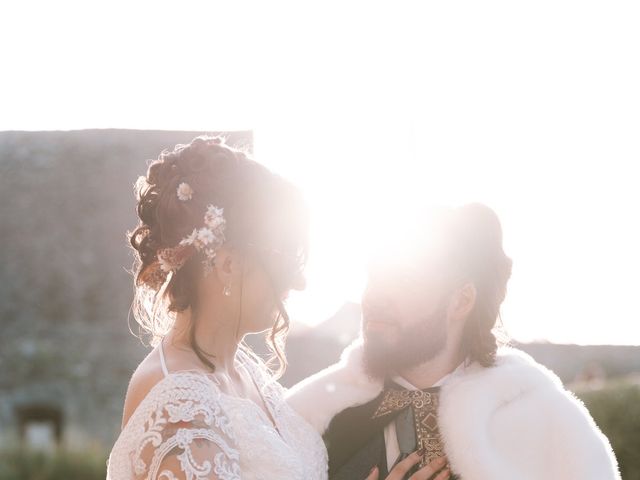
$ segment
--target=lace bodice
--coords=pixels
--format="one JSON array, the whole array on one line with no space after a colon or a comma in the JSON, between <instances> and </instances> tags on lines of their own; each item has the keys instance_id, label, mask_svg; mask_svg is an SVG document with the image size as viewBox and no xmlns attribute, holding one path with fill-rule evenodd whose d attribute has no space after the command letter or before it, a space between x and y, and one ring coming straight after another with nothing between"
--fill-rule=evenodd
<instances>
[{"instance_id":1,"label":"lace bodice","mask_svg":"<svg viewBox=\"0 0 640 480\"><path fill-rule=\"evenodd\" d=\"M192 371L179 371L165 374L164 378L154 386L132 414L113 447L108 460L107 480L193 480L282 479L327 480L327 453L321 438L311 426L288 406L283 398L284 388L270 378L264 367L246 353L239 350L236 360L246 367L261 391L262 396L277 429L262 408L249 399L227 395L220 390L215 379L204 372Z\"/></svg>"}]
</instances>

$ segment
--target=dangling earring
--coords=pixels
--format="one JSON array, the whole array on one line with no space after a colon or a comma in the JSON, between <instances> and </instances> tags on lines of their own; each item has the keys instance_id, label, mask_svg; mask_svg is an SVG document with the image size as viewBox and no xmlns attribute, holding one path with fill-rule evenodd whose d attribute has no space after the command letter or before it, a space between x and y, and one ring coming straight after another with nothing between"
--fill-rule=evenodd
<instances>
[{"instance_id":1,"label":"dangling earring","mask_svg":"<svg viewBox=\"0 0 640 480\"><path fill-rule=\"evenodd\" d=\"M223 291L223 295L228 297L231 296L231 290L229 286L227 285L225 285Z\"/></svg>"}]
</instances>

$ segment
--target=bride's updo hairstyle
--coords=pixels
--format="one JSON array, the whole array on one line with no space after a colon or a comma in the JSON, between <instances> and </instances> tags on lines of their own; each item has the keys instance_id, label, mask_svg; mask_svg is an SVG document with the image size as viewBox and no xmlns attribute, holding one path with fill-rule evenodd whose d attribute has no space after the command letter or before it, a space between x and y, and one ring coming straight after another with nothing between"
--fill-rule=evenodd
<instances>
[{"instance_id":1,"label":"bride's updo hairstyle","mask_svg":"<svg viewBox=\"0 0 640 480\"><path fill-rule=\"evenodd\" d=\"M205 274L203 260L207 255L196 250L178 269L166 271L159 251L174 247L183 239L202 226L208 205L215 205L224 211L224 245L240 252L258 246L257 252L277 252L282 254L283 269L300 271L304 266L307 253L307 207L298 189L289 182L253 160L248 153L228 146L222 137L199 136L188 144L179 144L171 151L164 149L156 160L150 161L146 175L138 178L135 185L139 223L133 231L127 233L135 257L133 269L135 291L132 310L142 332L151 336L150 344L154 347L171 327L176 313L191 308L193 314L198 311L197 285L199 277ZM281 267L278 272L268 272L274 285L274 299L279 309L279 315L268 336L268 344L280 362L279 375L283 372L286 365L283 345L289 326L289 319L278 294L278 289L287 288L291 285L278 285L278 280L295 275L295 271L283 272ZM198 345L193 324L190 329L191 348L212 371L216 368Z\"/></svg>"}]
</instances>

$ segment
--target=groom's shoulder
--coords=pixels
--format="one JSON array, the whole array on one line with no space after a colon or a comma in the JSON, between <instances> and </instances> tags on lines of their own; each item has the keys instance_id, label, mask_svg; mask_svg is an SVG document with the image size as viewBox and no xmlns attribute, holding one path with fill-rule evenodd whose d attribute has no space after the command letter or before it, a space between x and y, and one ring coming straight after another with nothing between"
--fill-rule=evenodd
<instances>
[{"instance_id":1,"label":"groom's shoulder","mask_svg":"<svg viewBox=\"0 0 640 480\"><path fill-rule=\"evenodd\" d=\"M576 405L575 396L568 390L555 372L537 361L529 354L521 349L511 346L500 346L497 351L494 364L488 367L481 366L476 362L452 377L443 387L441 396L444 410L454 409L458 411L482 398L485 405L495 411L511 408L514 404L523 405L528 404L554 410L566 403Z\"/></svg>"},{"instance_id":2,"label":"groom's shoulder","mask_svg":"<svg viewBox=\"0 0 640 480\"><path fill-rule=\"evenodd\" d=\"M524 389L534 391L556 393L561 393L565 391L564 384L557 374L551 369L536 360L530 354L519 348L512 346L502 346L497 350L496 361L496 367L495 374L500 376L504 381Z\"/></svg>"},{"instance_id":3,"label":"groom's shoulder","mask_svg":"<svg viewBox=\"0 0 640 480\"><path fill-rule=\"evenodd\" d=\"M535 360L532 356L521 349L510 345L504 345L497 349L494 363L489 367L482 366L475 362L460 371L454 378L453 384L462 384L472 386L481 385L489 383L507 386L511 385L523 388L543 388L562 389L564 385L556 373L544 365Z\"/></svg>"},{"instance_id":4,"label":"groom's shoulder","mask_svg":"<svg viewBox=\"0 0 640 480\"><path fill-rule=\"evenodd\" d=\"M441 412L445 424L449 429L456 424L465 424L464 419L483 420L486 425L493 423L494 434L510 438L511 432L527 432L528 436L518 439L523 444L527 444L526 438L533 439L548 438L555 449L569 458L591 457L594 468L615 469L616 460L608 440L600 430L583 401L565 386L557 374L522 350L514 347L507 346L498 348L494 367L476 368L445 386ZM472 412L467 416L463 412ZM610 478L603 474L602 478Z\"/></svg>"}]
</instances>

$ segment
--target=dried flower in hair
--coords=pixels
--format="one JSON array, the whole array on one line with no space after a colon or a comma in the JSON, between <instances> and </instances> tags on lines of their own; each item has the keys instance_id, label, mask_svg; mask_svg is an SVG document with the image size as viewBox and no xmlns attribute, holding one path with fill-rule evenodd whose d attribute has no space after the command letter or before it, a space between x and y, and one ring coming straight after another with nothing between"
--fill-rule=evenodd
<instances>
[{"instance_id":1,"label":"dried flower in hair","mask_svg":"<svg viewBox=\"0 0 640 480\"><path fill-rule=\"evenodd\" d=\"M223 209L212 205L209 205L206 212L205 217L205 223L211 228L215 230L219 228L223 225L225 221L223 215Z\"/></svg>"},{"instance_id":2,"label":"dried flower in hair","mask_svg":"<svg viewBox=\"0 0 640 480\"><path fill-rule=\"evenodd\" d=\"M157 254L161 270L167 273L173 270L176 270L182 266L186 261L190 253L188 246L177 246L179 247L167 248L159 250Z\"/></svg>"},{"instance_id":3,"label":"dried flower in hair","mask_svg":"<svg viewBox=\"0 0 640 480\"><path fill-rule=\"evenodd\" d=\"M205 227L198 230L198 234L197 239L202 245L207 245L213 242L215 238L215 237L213 233L210 228Z\"/></svg>"},{"instance_id":4,"label":"dried flower in hair","mask_svg":"<svg viewBox=\"0 0 640 480\"><path fill-rule=\"evenodd\" d=\"M198 229L194 228L193 232L189 235L185 237L180 241L179 245L193 245L196 240L198 236Z\"/></svg>"},{"instance_id":5,"label":"dried flower in hair","mask_svg":"<svg viewBox=\"0 0 640 480\"><path fill-rule=\"evenodd\" d=\"M208 204L204 220L206 226L199 229L195 227L192 233L182 239L177 246L163 249L158 252L158 259L162 270L166 272L178 270L185 262L194 249L203 252L206 257L203 261L205 268L205 274L208 274L212 269L216 254L216 250L223 244L225 240L224 231L226 223L223 214L223 208Z\"/></svg>"},{"instance_id":6,"label":"dried flower in hair","mask_svg":"<svg viewBox=\"0 0 640 480\"><path fill-rule=\"evenodd\" d=\"M187 201L192 199L193 191L192 187L187 183L185 182L181 182L183 183L180 183L177 189L177 195L180 201Z\"/></svg>"}]
</instances>

